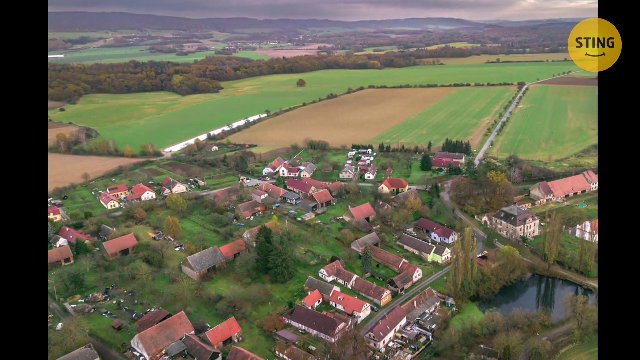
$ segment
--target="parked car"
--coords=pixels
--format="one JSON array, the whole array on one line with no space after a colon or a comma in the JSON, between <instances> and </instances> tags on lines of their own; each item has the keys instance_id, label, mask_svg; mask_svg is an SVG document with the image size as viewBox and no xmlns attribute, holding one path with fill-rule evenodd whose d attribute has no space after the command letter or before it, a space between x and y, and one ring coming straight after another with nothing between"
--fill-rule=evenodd
<instances>
[{"instance_id":1,"label":"parked car","mask_svg":"<svg viewBox=\"0 0 640 360\"><path fill-rule=\"evenodd\" d=\"M375 312L378 312L379 311L378 307L374 306L376 305L371 305L371 310Z\"/></svg>"}]
</instances>

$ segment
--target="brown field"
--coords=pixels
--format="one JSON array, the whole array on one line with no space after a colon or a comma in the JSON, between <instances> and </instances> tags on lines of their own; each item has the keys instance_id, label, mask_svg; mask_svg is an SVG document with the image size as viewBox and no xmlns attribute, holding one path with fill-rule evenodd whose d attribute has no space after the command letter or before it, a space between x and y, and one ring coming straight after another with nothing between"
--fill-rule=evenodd
<instances>
[{"instance_id":1,"label":"brown field","mask_svg":"<svg viewBox=\"0 0 640 360\"><path fill-rule=\"evenodd\" d=\"M544 85L562 85L585 86L598 86L598 79L595 77L568 77L559 77L548 80L539 83L537 84Z\"/></svg>"},{"instance_id":2,"label":"brown field","mask_svg":"<svg viewBox=\"0 0 640 360\"><path fill-rule=\"evenodd\" d=\"M308 44L310 45L301 46L293 48L273 48L259 49L256 51L258 54L267 56L271 58L290 57L308 55L316 55L318 51L317 48L320 46L325 46L328 44Z\"/></svg>"},{"instance_id":3,"label":"brown field","mask_svg":"<svg viewBox=\"0 0 640 360\"><path fill-rule=\"evenodd\" d=\"M164 173L156 169L152 168L145 168L143 169L139 169L140 172L144 174L148 175L152 177L156 177L164 174Z\"/></svg>"},{"instance_id":4,"label":"brown field","mask_svg":"<svg viewBox=\"0 0 640 360\"><path fill-rule=\"evenodd\" d=\"M506 54L498 55L476 55L463 58L439 58L445 64L483 64L489 61L494 61L499 58L503 61L546 61L544 60L553 61L569 60L571 59L568 53L541 53L537 54L512 54L504 55ZM420 62L427 63L432 59L425 59Z\"/></svg>"},{"instance_id":5,"label":"brown field","mask_svg":"<svg viewBox=\"0 0 640 360\"><path fill-rule=\"evenodd\" d=\"M55 188L69 185L73 183L83 183L82 174L87 171L92 179L101 176L110 171L115 169L119 166L124 166L133 164L145 160L141 159L131 159L119 157L83 156L48 153L48 190L50 191Z\"/></svg>"},{"instance_id":6,"label":"brown field","mask_svg":"<svg viewBox=\"0 0 640 360\"><path fill-rule=\"evenodd\" d=\"M53 122L48 122L48 147L54 146L56 142L56 137L58 133L63 133L70 135L76 132L77 127L73 125L57 123Z\"/></svg>"},{"instance_id":7,"label":"brown field","mask_svg":"<svg viewBox=\"0 0 640 360\"><path fill-rule=\"evenodd\" d=\"M48 110L50 110L58 108L64 106L64 102L52 101L48 101Z\"/></svg>"},{"instance_id":8,"label":"brown field","mask_svg":"<svg viewBox=\"0 0 640 360\"><path fill-rule=\"evenodd\" d=\"M170 172L186 177L195 177L204 175L204 170L200 167L188 164L181 163L175 162L170 162L159 165L160 167L170 171Z\"/></svg>"},{"instance_id":9,"label":"brown field","mask_svg":"<svg viewBox=\"0 0 640 360\"><path fill-rule=\"evenodd\" d=\"M412 89L370 89L303 107L257 124L230 137L231 141L238 143L250 143L264 146L285 147L295 143L302 145L305 139L324 140L335 146L348 145L355 143L365 143L444 98L455 91L454 87Z\"/></svg>"}]
</instances>

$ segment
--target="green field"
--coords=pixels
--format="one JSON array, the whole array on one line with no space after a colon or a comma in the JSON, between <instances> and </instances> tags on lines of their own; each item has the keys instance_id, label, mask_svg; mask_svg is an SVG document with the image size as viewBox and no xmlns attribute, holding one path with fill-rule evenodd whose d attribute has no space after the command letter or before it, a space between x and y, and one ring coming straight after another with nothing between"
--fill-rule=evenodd
<instances>
[{"instance_id":1,"label":"green field","mask_svg":"<svg viewBox=\"0 0 640 360\"><path fill-rule=\"evenodd\" d=\"M454 42L452 43L440 44L427 47L429 50L441 48L447 46L453 47L456 48L463 48L480 46L482 44L477 44L465 42Z\"/></svg>"},{"instance_id":2,"label":"green field","mask_svg":"<svg viewBox=\"0 0 640 360\"><path fill-rule=\"evenodd\" d=\"M598 120L597 87L591 86L556 86L536 85L531 87L516 110L513 116L507 123L504 130L497 138L493 146L492 153L500 158L515 154L524 159L543 160L549 161L570 156L598 142Z\"/></svg>"},{"instance_id":3,"label":"green field","mask_svg":"<svg viewBox=\"0 0 640 360\"><path fill-rule=\"evenodd\" d=\"M217 94L203 94L184 96L166 92L127 94L95 94L82 97L77 105L68 105L65 112L50 111L49 115L54 121L70 122L95 128L106 138L115 140L119 148L129 144L138 149L140 144L152 143L159 147L165 147L249 116L262 113L267 109L274 111L323 97L330 93L343 93L349 88L372 85L393 85L434 83L445 84L459 82L507 82L530 81L568 70L578 70L572 62L550 63L485 64L469 65L423 66L377 70L325 70L306 73L263 76L221 83L226 88ZM307 84L305 88L298 88L295 84L298 78L304 78Z\"/></svg>"},{"instance_id":4,"label":"green field","mask_svg":"<svg viewBox=\"0 0 640 360\"><path fill-rule=\"evenodd\" d=\"M449 325L451 327L459 329L464 325L479 321L484 315L478 307L476 303L471 302L463 306L461 311L451 318Z\"/></svg>"},{"instance_id":5,"label":"green field","mask_svg":"<svg viewBox=\"0 0 640 360\"><path fill-rule=\"evenodd\" d=\"M372 142L377 143L381 142L395 144L402 143L411 145L418 144L424 145L429 141L438 145L444 142L445 138L462 139L470 139L481 122L486 123L472 140L472 145L477 146L485 132L481 130L487 128L489 122L497 117L499 111L515 92L515 87L476 87L474 88L460 88L446 98L375 138Z\"/></svg>"},{"instance_id":6,"label":"green field","mask_svg":"<svg viewBox=\"0 0 640 360\"><path fill-rule=\"evenodd\" d=\"M594 336L583 343L571 346L568 350L563 351L555 360L598 360L598 337Z\"/></svg>"}]
</instances>

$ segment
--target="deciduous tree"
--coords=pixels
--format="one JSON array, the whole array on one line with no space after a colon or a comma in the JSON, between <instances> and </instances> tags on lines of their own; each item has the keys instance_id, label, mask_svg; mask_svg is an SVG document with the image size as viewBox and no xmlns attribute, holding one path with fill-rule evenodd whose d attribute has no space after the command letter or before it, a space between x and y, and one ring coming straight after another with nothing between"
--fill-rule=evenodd
<instances>
[{"instance_id":1,"label":"deciduous tree","mask_svg":"<svg viewBox=\"0 0 640 360\"><path fill-rule=\"evenodd\" d=\"M182 233L182 229L179 221L177 217L172 216L168 216L165 220L164 228L164 232L168 235L177 240L181 237Z\"/></svg>"},{"instance_id":2,"label":"deciduous tree","mask_svg":"<svg viewBox=\"0 0 640 360\"><path fill-rule=\"evenodd\" d=\"M182 214L184 213L188 206L187 202L181 195L177 194L170 194L166 199L167 207L177 213Z\"/></svg>"},{"instance_id":3,"label":"deciduous tree","mask_svg":"<svg viewBox=\"0 0 640 360\"><path fill-rule=\"evenodd\" d=\"M123 148L123 155L126 157L133 157L134 155L134 151L132 147L128 144Z\"/></svg>"}]
</instances>

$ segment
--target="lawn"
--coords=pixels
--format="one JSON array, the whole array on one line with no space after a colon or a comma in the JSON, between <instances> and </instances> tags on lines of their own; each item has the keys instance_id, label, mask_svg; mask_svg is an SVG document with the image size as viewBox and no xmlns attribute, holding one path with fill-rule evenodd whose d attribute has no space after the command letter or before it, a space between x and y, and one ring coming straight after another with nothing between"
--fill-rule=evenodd
<instances>
[{"instance_id":1,"label":"lawn","mask_svg":"<svg viewBox=\"0 0 640 360\"><path fill-rule=\"evenodd\" d=\"M425 146L430 141L434 144L439 145L443 143L446 138L464 140L470 140L474 148L478 146L488 125L497 117L498 113L514 93L514 87L482 87L478 88L461 88L423 111L376 137L373 142L377 143L381 142L394 144L419 145Z\"/></svg>"},{"instance_id":2,"label":"lawn","mask_svg":"<svg viewBox=\"0 0 640 360\"><path fill-rule=\"evenodd\" d=\"M598 142L598 88L594 86L579 86L533 85L516 109L514 115L507 123L504 130L497 138L492 148L492 153L498 157L502 158L515 154L524 159L543 160L550 161L567 157L577 153Z\"/></svg>"},{"instance_id":3,"label":"lawn","mask_svg":"<svg viewBox=\"0 0 640 360\"><path fill-rule=\"evenodd\" d=\"M561 203L557 202L553 202L534 207L531 209L538 217L544 217L546 213L550 213L555 212L557 216L562 216L567 213L576 211L575 208L587 218L591 220L594 220L598 218L598 191L594 192L591 192L572 197ZM579 204L585 204L587 207L580 207Z\"/></svg>"},{"instance_id":4,"label":"lawn","mask_svg":"<svg viewBox=\"0 0 640 360\"><path fill-rule=\"evenodd\" d=\"M446 84L458 82L504 82L531 81L565 71L577 69L572 62L545 63L489 64L432 66L419 66L379 70L323 70L300 74L269 75L221 83L225 89L217 94L203 94L183 96L167 92L124 94L96 94L83 96L76 105L67 105L64 112L50 111L49 116L55 121L75 123L97 129L104 138L115 140L120 149L128 144L137 150L141 144L152 143L159 147L165 147L229 124L235 121L270 110L274 111L320 98L324 98L330 93L342 94L349 88L372 85L383 85L422 84L433 83ZM300 88L294 84L300 77L306 81L306 87ZM489 91L494 89L482 88Z\"/></svg>"},{"instance_id":5,"label":"lawn","mask_svg":"<svg viewBox=\"0 0 640 360\"><path fill-rule=\"evenodd\" d=\"M584 342L576 345L571 346L556 357L556 360L598 360L598 335L591 337Z\"/></svg>"},{"instance_id":6,"label":"lawn","mask_svg":"<svg viewBox=\"0 0 640 360\"><path fill-rule=\"evenodd\" d=\"M476 322L482 319L484 315L475 303L472 302L467 304L462 307L461 311L451 318L449 325L450 326L457 329L461 328L465 323Z\"/></svg>"}]
</instances>

